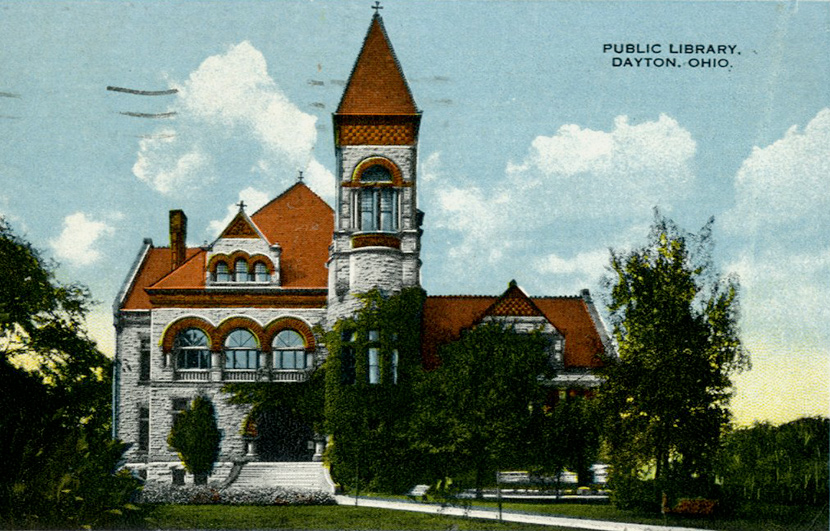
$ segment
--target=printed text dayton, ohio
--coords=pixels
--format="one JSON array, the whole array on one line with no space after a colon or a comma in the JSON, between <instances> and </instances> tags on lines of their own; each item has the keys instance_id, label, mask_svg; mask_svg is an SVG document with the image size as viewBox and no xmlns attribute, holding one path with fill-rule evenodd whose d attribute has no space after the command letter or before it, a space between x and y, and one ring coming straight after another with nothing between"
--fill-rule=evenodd
<instances>
[{"instance_id":1,"label":"printed text dayton, ohio","mask_svg":"<svg viewBox=\"0 0 830 531\"><path fill-rule=\"evenodd\" d=\"M651 44L611 43L604 43L603 48L603 54L612 54L611 63L613 67L677 67L686 66L694 68L727 68L731 66L730 57L736 55L741 55L735 44L697 44L675 43L666 44L656 43Z\"/></svg>"}]
</instances>

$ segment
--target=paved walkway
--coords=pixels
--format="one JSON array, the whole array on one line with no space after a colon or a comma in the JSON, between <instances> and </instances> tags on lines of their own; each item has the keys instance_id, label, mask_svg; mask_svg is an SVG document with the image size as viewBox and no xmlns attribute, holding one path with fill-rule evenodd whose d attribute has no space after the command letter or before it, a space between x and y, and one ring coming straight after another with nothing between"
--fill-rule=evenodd
<instances>
[{"instance_id":1,"label":"paved walkway","mask_svg":"<svg viewBox=\"0 0 830 531\"><path fill-rule=\"evenodd\" d=\"M689 528L662 526L561 517L526 513L502 511L502 520L512 522L556 526L584 530L613 531L706 531L696 528ZM403 501L397 501L358 497L357 506L419 512L493 520L499 520L498 510L484 508L472 508L468 510L458 507L443 507L437 504L433 504ZM355 497L336 495L335 499L339 505L355 505Z\"/></svg>"}]
</instances>

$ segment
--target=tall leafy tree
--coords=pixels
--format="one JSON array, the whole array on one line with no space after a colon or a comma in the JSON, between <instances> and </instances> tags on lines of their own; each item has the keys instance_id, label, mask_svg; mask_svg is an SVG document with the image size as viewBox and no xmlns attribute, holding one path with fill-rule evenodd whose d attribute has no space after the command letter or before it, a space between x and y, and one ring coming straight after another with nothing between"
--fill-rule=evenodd
<instances>
[{"instance_id":1,"label":"tall leafy tree","mask_svg":"<svg viewBox=\"0 0 830 531\"><path fill-rule=\"evenodd\" d=\"M494 482L496 470L524 466L533 461L533 444L538 437L534 430L540 427L533 417L541 412L547 393L539 376L549 376L551 370L545 337L536 333L520 333L498 322L489 322L465 332L459 340L447 345L440 350L441 366L425 377L420 389L415 421L413 427L417 443L425 454L433 456L439 475L469 481L477 489Z\"/></svg>"},{"instance_id":2,"label":"tall leafy tree","mask_svg":"<svg viewBox=\"0 0 830 531\"><path fill-rule=\"evenodd\" d=\"M214 407L210 400L202 395L196 395L190 407L178 414L168 437L168 444L177 451L187 471L195 475L197 483L203 483L212 470L218 455L221 436L217 425Z\"/></svg>"},{"instance_id":3,"label":"tall leafy tree","mask_svg":"<svg viewBox=\"0 0 830 531\"><path fill-rule=\"evenodd\" d=\"M111 362L85 333L82 323L91 303L87 289L79 285L59 283L55 277L53 264L42 259L40 253L19 236L0 218L0 339L0 450L4 463L0 470L0 521L13 527L58 525L64 527L99 524L122 511L137 483L126 474L114 474L125 446L110 439L110 378Z\"/></svg>"},{"instance_id":4,"label":"tall leafy tree","mask_svg":"<svg viewBox=\"0 0 830 531\"><path fill-rule=\"evenodd\" d=\"M671 477L676 485L706 484L710 482L721 435L730 418L728 407L731 394L731 375L748 366L748 356L741 344L738 328L738 283L735 278L718 276L711 263L713 218L696 234L683 233L673 222L656 212L647 245L629 252L612 252L609 313L620 357L608 360L602 372L605 380L598 395L608 415L607 435L611 453L613 476L619 486L653 472L657 485L656 497Z\"/></svg>"}]
</instances>

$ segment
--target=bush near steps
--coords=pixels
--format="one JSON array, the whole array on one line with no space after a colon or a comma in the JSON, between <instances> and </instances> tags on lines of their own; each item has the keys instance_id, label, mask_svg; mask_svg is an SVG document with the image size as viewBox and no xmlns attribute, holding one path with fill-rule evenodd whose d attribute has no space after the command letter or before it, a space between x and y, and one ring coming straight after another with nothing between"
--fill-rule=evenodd
<instances>
[{"instance_id":1,"label":"bush near steps","mask_svg":"<svg viewBox=\"0 0 830 531\"><path fill-rule=\"evenodd\" d=\"M319 490L288 489L281 487L263 487L241 488L235 487L219 488L206 485L193 485L177 486L166 483L147 482L144 486L137 501L144 504L206 505L332 505L336 503L332 495Z\"/></svg>"}]
</instances>

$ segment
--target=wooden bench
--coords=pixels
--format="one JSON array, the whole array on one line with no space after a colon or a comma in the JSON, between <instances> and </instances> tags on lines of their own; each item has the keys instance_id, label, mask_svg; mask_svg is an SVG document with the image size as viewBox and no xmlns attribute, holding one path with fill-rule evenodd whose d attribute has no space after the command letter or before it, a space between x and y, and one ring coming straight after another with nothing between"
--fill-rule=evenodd
<instances>
[{"instance_id":1,"label":"wooden bench","mask_svg":"<svg viewBox=\"0 0 830 531\"><path fill-rule=\"evenodd\" d=\"M424 499L427 493L430 488L430 485L423 484L419 484L414 486L407 494L407 498L414 499L419 498Z\"/></svg>"}]
</instances>

